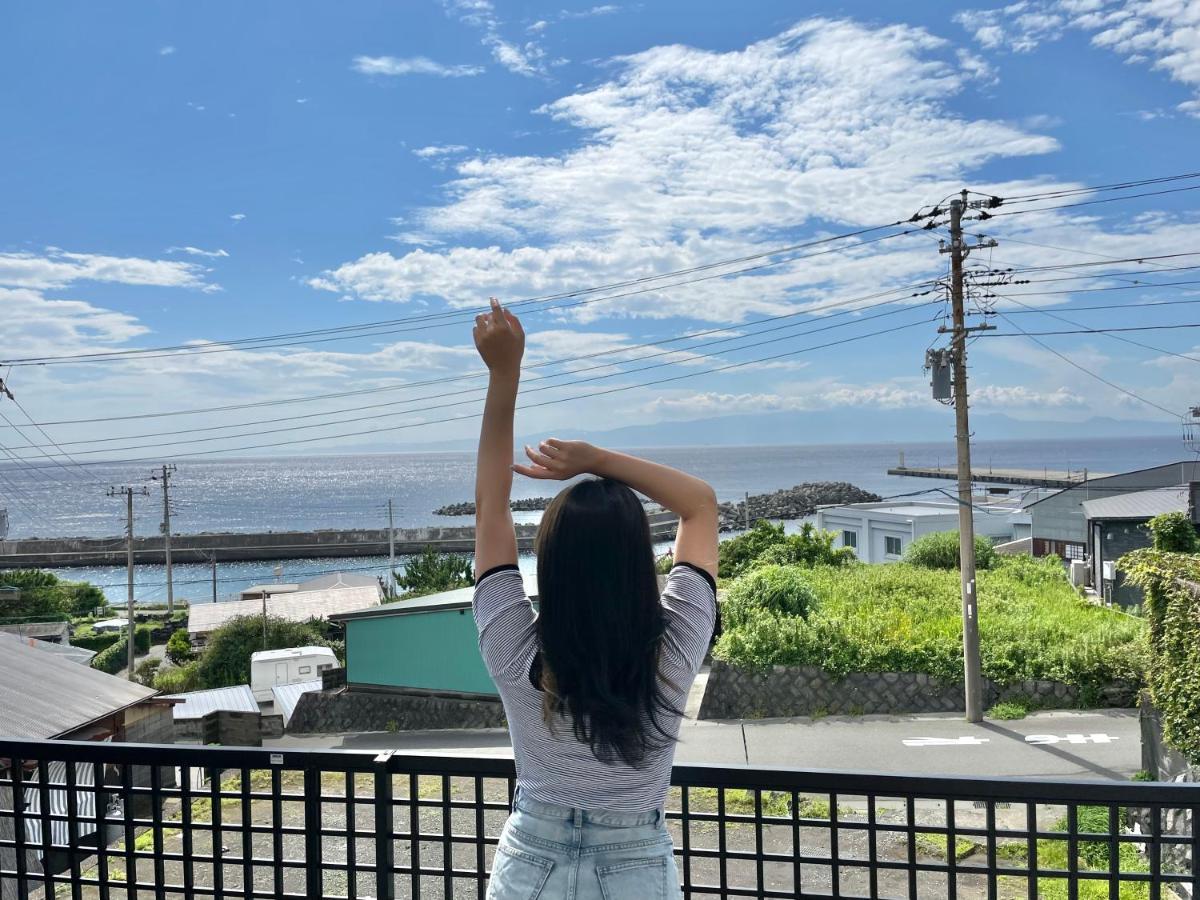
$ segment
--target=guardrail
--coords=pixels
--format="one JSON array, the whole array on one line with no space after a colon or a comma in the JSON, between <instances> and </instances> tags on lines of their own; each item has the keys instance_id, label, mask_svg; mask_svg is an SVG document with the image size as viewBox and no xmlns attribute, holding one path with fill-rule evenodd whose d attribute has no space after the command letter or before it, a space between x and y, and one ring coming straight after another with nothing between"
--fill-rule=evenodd
<instances>
[{"instance_id":1,"label":"guardrail","mask_svg":"<svg viewBox=\"0 0 1200 900\"><path fill-rule=\"evenodd\" d=\"M0 739L0 886L4 897L125 898L168 897L483 898L492 857L513 793L512 760L370 753ZM1200 897L1200 785L924 777L740 767L676 766L667 812L686 897L948 897Z\"/></svg>"}]
</instances>

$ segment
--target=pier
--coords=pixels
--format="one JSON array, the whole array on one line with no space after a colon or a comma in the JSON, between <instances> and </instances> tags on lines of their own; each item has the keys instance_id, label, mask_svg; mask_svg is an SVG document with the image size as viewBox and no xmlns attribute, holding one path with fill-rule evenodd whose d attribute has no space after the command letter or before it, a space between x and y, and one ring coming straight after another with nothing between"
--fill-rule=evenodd
<instances>
[{"instance_id":1,"label":"pier","mask_svg":"<svg viewBox=\"0 0 1200 900\"><path fill-rule=\"evenodd\" d=\"M177 534L171 538L173 564L306 558L386 556L390 550L388 529L324 529L309 531ZM0 541L0 569L124 565L126 560L126 540L121 537L11 540ZM474 552L475 526L394 529L394 544L397 557L418 554L430 547L446 552L467 553ZM165 562L162 536L143 536L134 538L134 564L161 564ZM654 541L670 540L676 533L677 517L667 511L648 513ZM532 550L537 524L517 524L515 529L520 550Z\"/></svg>"},{"instance_id":2,"label":"pier","mask_svg":"<svg viewBox=\"0 0 1200 900\"><path fill-rule=\"evenodd\" d=\"M1111 473L1090 472L1086 469L1078 470L1065 470L1006 468L972 468L971 479L975 482L1056 488L1070 488L1084 483L1088 480L1109 477ZM900 465L887 470L889 475L951 480L957 480L957 468L953 466L912 466Z\"/></svg>"}]
</instances>

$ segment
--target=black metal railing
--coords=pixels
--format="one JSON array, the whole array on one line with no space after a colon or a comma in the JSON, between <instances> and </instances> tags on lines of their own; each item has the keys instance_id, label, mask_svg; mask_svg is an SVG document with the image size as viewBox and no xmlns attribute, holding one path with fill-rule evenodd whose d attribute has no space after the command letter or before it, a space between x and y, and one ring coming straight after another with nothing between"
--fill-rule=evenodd
<instances>
[{"instance_id":1,"label":"black metal railing","mask_svg":"<svg viewBox=\"0 0 1200 900\"><path fill-rule=\"evenodd\" d=\"M506 759L114 743L52 742L0 739L0 885L3 897L121 898L484 898L489 868L515 785L513 763ZM667 809L685 897L1008 898L1148 898L1200 896L1200 785L922 777L738 767L677 766Z\"/></svg>"}]
</instances>

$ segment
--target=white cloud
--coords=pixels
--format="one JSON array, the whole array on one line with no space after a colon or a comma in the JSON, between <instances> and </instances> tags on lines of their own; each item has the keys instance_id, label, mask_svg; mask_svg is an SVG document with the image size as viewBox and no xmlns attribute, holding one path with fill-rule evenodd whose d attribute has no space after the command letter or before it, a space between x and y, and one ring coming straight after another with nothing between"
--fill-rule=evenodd
<instances>
[{"instance_id":1,"label":"white cloud","mask_svg":"<svg viewBox=\"0 0 1200 900\"><path fill-rule=\"evenodd\" d=\"M205 288L204 269L195 263L69 252L52 247L43 255L26 252L0 253L0 285L40 289L61 288L77 282L86 281L155 286Z\"/></svg>"},{"instance_id":2,"label":"white cloud","mask_svg":"<svg viewBox=\"0 0 1200 900\"><path fill-rule=\"evenodd\" d=\"M176 47L172 45L165 45L159 49L159 55L165 56L172 55L176 53Z\"/></svg>"},{"instance_id":3,"label":"white cloud","mask_svg":"<svg viewBox=\"0 0 1200 900\"><path fill-rule=\"evenodd\" d=\"M543 31L547 28L549 24L545 19L536 21L527 27L527 31L535 33Z\"/></svg>"},{"instance_id":4,"label":"white cloud","mask_svg":"<svg viewBox=\"0 0 1200 900\"><path fill-rule=\"evenodd\" d=\"M463 64L451 65L442 64L423 56L403 58L388 56L373 57L360 55L354 58L352 68L356 71L366 75L397 76L416 74L443 77L466 77L478 75L484 71L483 67Z\"/></svg>"},{"instance_id":5,"label":"white cloud","mask_svg":"<svg viewBox=\"0 0 1200 900\"><path fill-rule=\"evenodd\" d=\"M1164 72L1173 80L1196 91L1199 97L1178 104L1177 109L1186 114L1200 116L1200 7L1192 0L1028 0L1000 8L959 13L955 19L970 31L982 46L989 49L1004 47L1014 52L1026 52L1047 41L1057 40L1067 29L1077 29L1089 34L1093 45L1113 51L1131 63L1145 63Z\"/></svg>"},{"instance_id":6,"label":"white cloud","mask_svg":"<svg viewBox=\"0 0 1200 900\"><path fill-rule=\"evenodd\" d=\"M246 218L246 214L242 213L236 213L229 216L230 219L236 222L240 222Z\"/></svg>"},{"instance_id":7,"label":"white cloud","mask_svg":"<svg viewBox=\"0 0 1200 900\"><path fill-rule=\"evenodd\" d=\"M918 390L899 382L860 385L846 384L830 379L785 385L787 392L730 393L707 391L655 398L641 407L642 412L666 418L691 419L730 414L794 411L812 411L850 407L867 407L892 409L928 406L932 403L926 391Z\"/></svg>"},{"instance_id":8,"label":"white cloud","mask_svg":"<svg viewBox=\"0 0 1200 900\"><path fill-rule=\"evenodd\" d=\"M493 291L513 298L679 269L787 242L796 233L835 224L885 222L953 189L971 169L991 159L1049 152L1057 141L996 120L961 120L945 106L948 99L980 75L974 60L959 61L942 40L920 29L898 26L871 29L848 21L815 20L745 48L725 53L680 46L657 47L616 61L611 79L548 104L542 112L579 134L577 146L554 155L469 157L458 163L444 204L405 217L425 240L441 236L460 244L437 252L372 253L324 272L310 283L319 288L373 300L445 299L466 305ZM638 295L581 311L734 321L755 312L779 312L837 291L878 291L881 270L897 283L930 270L928 243L914 236L886 256L854 251L822 257L819 263L792 263L731 284L714 281L682 291Z\"/></svg>"},{"instance_id":9,"label":"white cloud","mask_svg":"<svg viewBox=\"0 0 1200 900\"><path fill-rule=\"evenodd\" d=\"M536 76L544 73L544 51L535 40L520 44L505 38L501 32L502 23L490 0L442 0L447 13L456 17L464 24L482 31L481 43L490 50L495 61L511 71L526 76ZM543 29L531 27L530 32L535 33Z\"/></svg>"},{"instance_id":10,"label":"white cloud","mask_svg":"<svg viewBox=\"0 0 1200 900\"><path fill-rule=\"evenodd\" d=\"M182 253L193 256L197 256L211 258L224 258L230 255L225 249L207 250L191 246L173 246L166 249L166 253Z\"/></svg>"},{"instance_id":11,"label":"white cloud","mask_svg":"<svg viewBox=\"0 0 1200 900\"><path fill-rule=\"evenodd\" d=\"M975 405L1006 408L1021 407L1048 407L1053 408L1082 407L1087 404L1083 397L1065 387L1060 387L1052 391L1046 392L1019 385L1007 386L987 384L972 388L970 392L971 400Z\"/></svg>"},{"instance_id":12,"label":"white cloud","mask_svg":"<svg viewBox=\"0 0 1200 900\"><path fill-rule=\"evenodd\" d=\"M309 98L297 98L295 102L302 105L309 103Z\"/></svg>"},{"instance_id":13,"label":"white cloud","mask_svg":"<svg viewBox=\"0 0 1200 900\"><path fill-rule=\"evenodd\" d=\"M463 145L452 144L450 145L430 145L412 150L413 155L425 159L438 157L448 155L456 155L466 152L469 148Z\"/></svg>"}]
</instances>

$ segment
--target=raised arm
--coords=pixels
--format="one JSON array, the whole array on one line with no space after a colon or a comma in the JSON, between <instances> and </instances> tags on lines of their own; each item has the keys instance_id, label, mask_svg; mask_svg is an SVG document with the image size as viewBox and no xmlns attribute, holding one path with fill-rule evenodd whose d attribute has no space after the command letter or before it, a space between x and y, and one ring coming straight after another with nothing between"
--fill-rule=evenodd
<instances>
[{"instance_id":1,"label":"raised arm","mask_svg":"<svg viewBox=\"0 0 1200 900\"><path fill-rule=\"evenodd\" d=\"M473 335L477 349L489 370L489 380L478 449L475 493L476 513L475 569L476 578L497 566L517 563L517 546L510 508L512 477L513 421L525 336L519 320L492 298L492 312L477 316Z\"/></svg>"},{"instance_id":2,"label":"raised arm","mask_svg":"<svg viewBox=\"0 0 1200 900\"><path fill-rule=\"evenodd\" d=\"M537 451L526 445L525 451L533 465L514 465L514 469L523 475L541 479L564 480L579 474L588 473L621 481L679 516L680 520L675 547L675 560L701 567L715 578L717 570L718 509L715 495L711 487L701 479L667 466L615 451L599 448L585 442L549 439L540 443Z\"/></svg>"}]
</instances>

